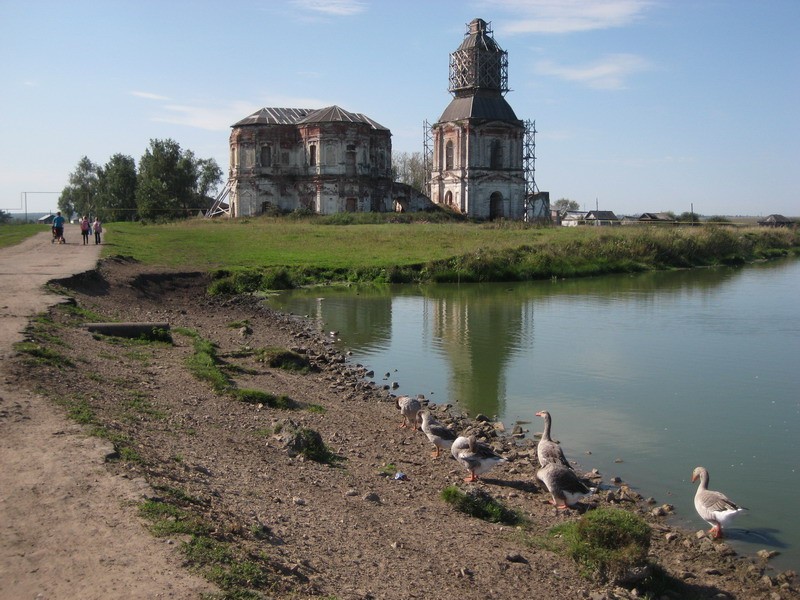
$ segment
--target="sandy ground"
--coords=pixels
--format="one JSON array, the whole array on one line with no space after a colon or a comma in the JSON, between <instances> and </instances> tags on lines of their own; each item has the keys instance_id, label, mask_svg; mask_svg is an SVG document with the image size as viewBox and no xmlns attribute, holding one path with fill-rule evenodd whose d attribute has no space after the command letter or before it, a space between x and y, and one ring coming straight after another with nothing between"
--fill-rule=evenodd
<instances>
[{"instance_id":1,"label":"sandy ground","mask_svg":"<svg viewBox=\"0 0 800 600\"><path fill-rule=\"evenodd\" d=\"M14 385L4 372L0 372L0 565L0 599L5 600L30 599L197 598L204 591L212 589L207 582L183 569L175 547L152 537L142 525L132 501L139 500L148 488L143 479L130 479L109 474L104 465L104 458L112 449L108 443L86 436L46 400ZM4 366L12 351L12 343L23 340L23 330L31 317L62 299L46 292L43 286L50 280L93 269L98 261L100 245L83 246L77 225L66 227L67 245L53 245L49 231L37 235L16 246L0 250L0 353Z\"/></svg>"}]
</instances>

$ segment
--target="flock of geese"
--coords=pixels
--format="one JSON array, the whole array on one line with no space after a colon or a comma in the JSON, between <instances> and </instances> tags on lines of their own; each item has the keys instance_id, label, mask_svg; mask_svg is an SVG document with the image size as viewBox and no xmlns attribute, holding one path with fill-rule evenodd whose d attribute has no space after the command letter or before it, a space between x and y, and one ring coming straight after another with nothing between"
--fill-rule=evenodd
<instances>
[{"instance_id":1,"label":"flock of geese","mask_svg":"<svg viewBox=\"0 0 800 600\"><path fill-rule=\"evenodd\" d=\"M394 401L403 418L400 427L420 428L434 446L433 457L439 457L442 451L450 450L452 457L470 473L464 482L476 482L479 476L507 461L487 445L477 440L475 435L463 436L436 420L422 405L418 399L408 396L399 396ZM535 477L545 486L552 497L551 503L558 509L566 509L597 490L586 485L578 476L566 458L559 443L552 439L550 435L552 420L550 413L545 410L535 413L544 420L544 429L536 450L539 467ZM708 489L709 475L705 467L695 467L691 482L700 481L693 501L699 516L712 526L708 533L715 539L723 536L723 530L735 516L746 510L735 503L722 493Z\"/></svg>"}]
</instances>

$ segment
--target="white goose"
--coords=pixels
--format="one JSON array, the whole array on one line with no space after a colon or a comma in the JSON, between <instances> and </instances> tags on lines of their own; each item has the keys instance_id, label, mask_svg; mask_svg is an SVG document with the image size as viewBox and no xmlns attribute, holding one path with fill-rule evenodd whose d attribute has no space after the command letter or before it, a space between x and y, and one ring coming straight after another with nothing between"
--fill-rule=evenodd
<instances>
[{"instance_id":1,"label":"white goose","mask_svg":"<svg viewBox=\"0 0 800 600\"><path fill-rule=\"evenodd\" d=\"M536 476L545 486L553 497L551 503L558 509L565 509L581 500L582 498L595 492L597 488L591 488L581 481L573 470L562 465L550 462L546 464L537 471Z\"/></svg>"},{"instance_id":2,"label":"white goose","mask_svg":"<svg viewBox=\"0 0 800 600\"><path fill-rule=\"evenodd\" d=\"M399 410L403 418L403 420L399 427L404 428L410 425L415 431L417 428L417 415L421 409L421 404L418 399L407 396L398 396L395 401L396 406Z\"/></svg>"},{"instance_id":3,"label":"white goose","mask_svg":"<svg viewBox=\"0 0 800 600\"><path fill-rule=\"evenodd\" d=\"M536 416L544 418L544 430L540 440L537 445L537 456L540 466L543 467L548 464L559 464L573 471L573 468L567 460L560 445L550 438L550 432L552 419L549 412L545 410L536 412Z\"/></svg>"},{"instance_id":4,"label":"white goose","mask_svg":"<svg viewBox=\"0 0 800 600\"><path fill-rule=\"evenodd\" d=\"M700 482L694 500L694 505L699 516L709 523L713 527L708 531L715 539L723 536L723 530L733 518L748 509L739 506L722 493L717 491L708 490L709 476L708 471L703 467L696 467L693 472L691 481L695 482L699 477Z\"/></svg>"},{"instance_id":5,"label":"white goose","mask_svg":"<svg viewBox=\"0 0 800 600\"><path fill-rule=\"evenodd\" d=\"M473 482L478 480L478 476L487 472L495 466L502 463L507 462L504 458L495 453L490 447L482 443L478 442L475 436L472 435L468 437L462 435L455 439L451 447L451 452L454 458L470 472L470 477L464 479L465 482Z\"/></svg>"},{"instance_id":6,"label":"white goose","mask_svg":"<svg viewBox=\"0 0 800 600\"><path fill-rule=\"evenodd\" d=\"M449 450L458 436L454 431L439 422L427 411L420 411L419 416L422 421L421 428L429 440L434 445L435 449L431 456L438 457L442 449Z\"/></svg>"}]
</instances>

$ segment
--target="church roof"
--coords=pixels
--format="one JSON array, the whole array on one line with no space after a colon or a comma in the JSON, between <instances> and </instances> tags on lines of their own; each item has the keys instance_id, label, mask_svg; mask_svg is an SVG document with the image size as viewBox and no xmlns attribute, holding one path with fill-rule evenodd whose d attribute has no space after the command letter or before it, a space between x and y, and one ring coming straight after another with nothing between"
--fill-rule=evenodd
<instances>
[{"instance_id":1,"label":"church roof","mask_svg":"<svg viewBox=\"0 0 800 600\"><path fill-rule=\"evenodd\" d=\"M478 91L471 95L454 97L440 117L438 122L445 122L466 119L497 120L508 122L515 122L519 121L513 110L504 97L496 92Z\"/></svg>"},{"instance_id":2,"label":"church roof","mask_svg":"<svg viewBox=\"0 0 800 600\"><path fill-rule=\"evenodd\" d=\"M264 107L232 125L235 127L249 125L272 124L292 124L296 123L314 111L314 109L290 108L278 108Z\"/></svg>"},{"instance_id":3,"label":"church roof","mask_svg":"<svg viewBox=\"0 0 800 600\"><path fill-rule=\"evenodd\" d=\"M315 123L338 122L366 123L375 129L386 130L387 128L379 124L365 115L358 113L354 113L347 111L336 105L334 105L314 111L301 120L300 123Z\"/></svg>"},{"instance_id":4,"label":"church roof","mask_svg":"<svg viewBox=\"0 0 800 600\"><path fill-rule=\"evenodd\" d=\"M252 125L277 124L285 125L336 122L364 123L377 130L389 130L365 115L347 111L338 106L334 105L320 109L288 108L280 108L266 107L259 110L235 123L233 127Z\"/></svg>"}]
</instances>

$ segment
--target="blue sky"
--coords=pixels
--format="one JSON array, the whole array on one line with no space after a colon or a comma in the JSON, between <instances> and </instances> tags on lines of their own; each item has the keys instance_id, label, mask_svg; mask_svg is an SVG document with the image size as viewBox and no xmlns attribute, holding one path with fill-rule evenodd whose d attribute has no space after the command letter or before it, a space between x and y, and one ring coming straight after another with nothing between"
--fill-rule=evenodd
<instances>
[{"instance_id":1,"label":"blue sky","mask_svg":"<svg viewBox=\"0 0 800 600\"><path fill-rule=\"evenodd\" d=\"M333 105L365 114L392 130L394 151L422 152L424 121L435 122L448 104L448 56L462 42L468 21L478 16L491 23L496 40L509 56L509 102L519 118L536 121L536 182L553 199L570 198L588 209L612 210L620 214L694 210L704 215L800 215L800 1L796 0L290 0L168 1L157 0L55 1L0 0L0 208L19 213L26 197L29 213L55 209L58 194L63 188L82 155L101 165L117 152L140 159L152 139L173 139L202 158L214 157L227 174L229 125L264 106L315 108Z\"/></svg>"}]
</instances>

